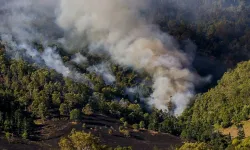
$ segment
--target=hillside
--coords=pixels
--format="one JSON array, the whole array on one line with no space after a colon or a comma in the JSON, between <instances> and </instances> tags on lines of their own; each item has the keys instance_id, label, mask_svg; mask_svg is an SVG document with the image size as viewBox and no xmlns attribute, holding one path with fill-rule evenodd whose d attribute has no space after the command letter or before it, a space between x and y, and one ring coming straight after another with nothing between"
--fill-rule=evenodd
<instances>
[{"instance_id":1,"label":"hillside","mask_svg":"<svg viewBox=\"0 0 250 150\"><path fill-rule=\"evenodd\" d=\"M67 136L73 128L81 129L82 123L86 123L87 127L93 128L104 127L107 129L100 130L100 134L106 138L100 138L106 142L103 143L115 146L121 145L128 146L140 146L151 149L152 143L160 147L170 147L176 144L178 145L182 142L179 138L161 133L152 136L146 129L144 132L131 132L131 138L125 138L119 131L119 124L123 125L119 119L122 119L124 123L132 125L129 130L132 130L133 123L138 127L153 130L158 130L175 134L179 133L179 126L174 125L176 118L164 112L155 109L155 110L149 113L144 107L143 103L131 97L130 100L125 98L129 98L127 94L123 92L123 86L127 87L129 84L140 85L140 80L136 79L136 74L128 70L122 73L117 69L123 69L114 67L116 75L117 84L112 86L105 85L103 80L94 74L89 74L93 83L95 83L93 89L88 87L85 83L79 83L69 78L65 78L52 70L37 67L36 65L31 65L21 60L9 60L5 53L4 46L1 50L1 82L0 125L1 132L3 130L2 139L4 136L11 141L13 149L21 144L14 145L22 138L29 145L24 146L31 149L35 147L44 147L58 148L58 144L60 137ZM109 128L117 129L118 135L111 136L107 135ZM76 121L82 122L77 125L71 125L69 120ZM109 117L95 116L96 112L108 115ZM120 102L113 98L122 97ZM167 140L170 142L159 142L158 138L164 141ZM85 119L84 114L92 116ZM0 145L4 145L8 147L7 141ZM57 127L64 129L57 132ZM123 78L119 79L121 74L123 74ZM113 145L114 141L118 144ZM52 120L59 120L58 122Z\"/></svg>"},{"instance_id":2,"label":"hillside","mask_svg":"<svg viewBox=\"0 0 250 150\"><path fill-rule=\"evenodd\" d=\"M54 0L1 0L0 6L0 149L51 149L74 150L78 149L101 150L153 150L159 149L202 150L240 150L250 149L250 75L250 63L249 59L250 45L250 2L246 0L109 0Z\"/></svg>"},{"instance_id":3,"label":"hillside","mask_svg":"<svg viewBox=\"0 0 250 150\"><path fill-rule=\"evenodd\" d=\"M250 103L249 98L249 90L250 84L249 80L250 66L250 62L246 61L238 64L236 68L229 71L225 73L220 81L219 81L217 86L211 89L207 92L196 97L193 104L183 114L180 118L183 122L185 127L181 135L186 138L191 138L195 139L199 141L210 141L214 144L217 142L213 139L215 134L221 132L227 136L223 140L225 144L227 140L230 140L230 136L238 138L240 131L246 132L243 137L248 136L248 129L247 125L245 121L249 119L249 107ZM225 128L232 126L232 127L227 129ZM222 145L217 145L222 148Z\"/></svg>"},{"instance_id":4,"label":"hillside","mask_svg":"<svg viewBox=\"0 0 250 150\"><path fill-rule=\"evenodd\" d=\"M90 116L86 116L82 118L81 122L75 123L76 122L71 122L67 120L49 121L46 122L38 129L41 134L39 140L33 141L19 140L19 142L13 143L8 143L8 141L4 139L0 140L0 149L6 149L17 150L21 148L27 150L31 150L35 148L38 149L60 149L58 144L61 137L66 137L74 128L78 131L84 130L86 132L90 132L94 135L100 138L102 144L105 144L113 147L117 147L118 145L123 146L129 147L130 146L134 149L152 150L155 147L162 149L169 149L167 148L178 146L182 144L180 138L167 134L150 131L144 129L135 131L132 127L129 127L130 134L129 137L125 136L119 132L119 126L122 125L119 120L114 119L106 116L100 115L92 115ZM110 127L113 131L112 134L109 133ZM86 127L82 128L83 124L86 124Z\"/></svg>"},{"instance_id":5,"label":"hillside","mask_svg":"<svg viewBox=\"0 0 250 150\"><path fill-rule=\"evenodd\" d=\"M193 106L189 111L193 115L189 117L194 121L197 119L207 122L214 124L212 125L218 124L224 127L227 127L233 124L239 123L240 121L248 119L250 107L249 93L250 83L249 77L250 71L250 61L244 62L238 64L236 68L232 70L225 73L222 78L218 83L216 87L209 90L208 92L201 95L198 95Z\"/></svg>"}]
</instances>

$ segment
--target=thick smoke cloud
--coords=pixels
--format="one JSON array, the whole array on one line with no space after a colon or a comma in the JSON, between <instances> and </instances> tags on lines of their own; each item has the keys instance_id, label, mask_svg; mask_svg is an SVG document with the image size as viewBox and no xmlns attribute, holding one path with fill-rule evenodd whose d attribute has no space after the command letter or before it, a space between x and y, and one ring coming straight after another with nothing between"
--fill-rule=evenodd
<instances>
[{"instance_id":1,"label":"thick smoke cloud","mask_svg":"<svg viewBox=\"0 0 250 150\"><path fill-rule=\"evenodd\" d=\"M54 1L46 0L5 0L0 2L0 37L2 44L6 45L7 54L13 58L24 58L41 66L45 65L50 68L55 70L61 74L66 77L70 77L79 81L84 82L86 81L85 77L79 73L64 65L61 57L56 51L56 47L50 47L49 44L58 41L63 32L57 25L55 21L56 17L56 7L59 2L58 0L52 0ZM44 50L40 51L34 46L34 42L41 44L44 48ZM76 56L76 61L81 61L78 59L84 59Z\"/></svg>"},{"instance_id":2,"label":"thick smoke cloud","mask_svg":"<svg viewBox=\"0 0 250 150\"><path fill-rule=\"evenodd\" d=\"M71 60L77 64L81 64L89 62L88 61L88 59L86 57L79 53L77 53L73 56L75 57Z\"/></svg>"},{"instance_id":3,"label":"thick smoke cloud","mask_svg":"<svg viewBox=\"0 0 250 150\"><path fill-rule=\"evenodd\" d=\"M2 0L0 3L0 16L1 20L0 25L0 34L10 34L15 37L15 41L20 42L31 42L36 40L44 43L50 40L54 40L57 35L61 32L56 25L54 20L56 16L55 17L55 12L56 4L58 4L57 0L48 1L50 0Z\"/></svg>"},{"instance_id":4,"label":"thick smoke cloud","mask_svg":"<svg viewBox=\"0 0 250 150\"><path fill-rule=\"evenodd\" d=\"M7 46L8 53L14 58L18 58L24 56L39 64L43 64L53 69L67 77L71 77L80 80L85 80L83 75L66 66L63 62L61 57L57 52L56 47L49 47L50 43L57 42L63 43L65 49L88 47L90 52L100 54L104 53L111 56L112 61L124 66L131 67L138 71L143 70L152 76L153 80L153 92L149 98L147 98L147 102L159 109L168 110L167 106L171 101L175 106L175 114L179 114L184 110L193 94L195 85L204 80L190 70L193 56L187 54L180 50L176 41L169 35L160 31L157 25L153 24L149 14L157 9L157 7L152 7L155 1L151 0L2 0L0 3L0 38ZM107 84L111 84L116 81L105 63L90 67L89 70L95 72L103 77ZM87 63L87 58L78 53L73 57L72 61L76 63ZM41 43L44 48L42 52L33 46L34 41ZM189 45L188 49L194 47Z\"/></svg>"},{"instance_id":5,"label":"thick smoke cloud","mask_svg":"<svg viewBox=\"0 0 250 150\"><path fill-rule=\"evenodd\" d=\"M80 37L84 35L84 37L89 43L91 49L92 47L106 51L111 55L113 60L122 65L132 67L137 70L145 70L152 76L154 81L153 86L154 91L148 101L152 105L159 109L168 110L167 105L171 102L176 106L175 114L180 114L187 105L194 92L194 88L196 81L201 80L196 74L192 73L189 69L191 63L189 57L184 53L179 50L177 45L173 38L165 33L162 33L157 27L146 20L143 16L142 11L148 9L150 9L146 0L126 0L71 0L61 0L59 15L57 19L58 25L68 33L70 33L70 37Z\"/></svg>"}]
</instances>

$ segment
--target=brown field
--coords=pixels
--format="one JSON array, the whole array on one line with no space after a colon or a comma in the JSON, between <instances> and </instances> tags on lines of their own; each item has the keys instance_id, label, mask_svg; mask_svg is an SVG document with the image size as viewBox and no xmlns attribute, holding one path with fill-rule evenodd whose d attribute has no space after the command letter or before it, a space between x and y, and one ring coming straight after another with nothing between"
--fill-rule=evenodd
<instances>
[{"instance_id":1,"label":"brown field","mask_svg":"<svg viewBox=\"0 0 250 150\"><path fill-rule=\"evenodd\" d=\"M221 132L225 135L226 135L230 134L232 138L233 136L233 138L237 137L238 133L238 130L236 126L234 125L228 128L220 129ZM246 121L242 121L243 127L245 134L246 137L250 137L250 120Z\"/></svg>"}]
</instances>

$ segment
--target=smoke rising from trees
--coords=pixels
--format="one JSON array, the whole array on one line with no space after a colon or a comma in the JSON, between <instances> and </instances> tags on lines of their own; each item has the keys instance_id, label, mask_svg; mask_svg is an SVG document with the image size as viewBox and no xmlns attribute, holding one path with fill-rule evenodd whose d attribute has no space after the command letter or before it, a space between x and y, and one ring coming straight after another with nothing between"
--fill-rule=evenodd
<instances>
[{"instance_id":1,"label":"smoke rising from trees","mask_svg":"<svg viewBox=\"0 0 250 150\"><path fill-rule=\"evenodd\" d=\"M186 107L194 93L194 89L195 85L204 80L195 73L190 70L193 57L180 50L176 41L169 35L163 32L145 16L145 12L150 10L150 0L75 0L56 0L52 1L46 0L6 0L1 2L0 13L2 20L0 23L0 30L1 40L7 44L12 43L9 48L10 54L15 53L15 57L19 55L27 55L31 56L35 62L42 62L50 68L54 69L65 76L79 76L78 72L72 73L71 69L64 65L63 61L53 48L49 46L49 42L61 42L67 48L80 47L88 45L90 51L96 51L110 55L113 61L123 66L131 67L136 70L141 70L145 71L152 76L153 82L153 92L147 100L149 104L159 109L168 110L167 104L172 103L175 108L175 114L180 114ZM33 41L39 41L46 50L41 52L31 46ZM82 61L82 57L76 57L75 62ZM28 45L21 48L20 45ZM25 49L24 54L22 49ZM105 74L108 74L105 70Z\"/></svg>"},{"instance_id":2,"label":"smoke rising from trees","mask_svg":"<svg viewBox=\"0 0 250 150\"><path fill-rule=\"evenodd\" d=\"M108 52L111 56L112 60L124 66L128 66L138 70L145 70L152 76L154 81L153 86L154 91L148 101L152 105L159 109L168 110L167 104L171 102L175 105L175 113L180 114L189 102L194 92L194 87L197 80L202 79L196 74L191 72L189 69L191 62L189 56L179 50L175 40L167 34L160 31L156 25L152 24L143 18L140 10L145 10L148 5L142 0L133 1L113 0L106 0L102 1L96 0L74 0L70 1L66 0L62 0L60 4L59 16L58 16L57 21L58 25L68 33L71 33L70 37L80 37L83 35L90 45L95 45L94 47Z\"/></svg>"}]
</instances>

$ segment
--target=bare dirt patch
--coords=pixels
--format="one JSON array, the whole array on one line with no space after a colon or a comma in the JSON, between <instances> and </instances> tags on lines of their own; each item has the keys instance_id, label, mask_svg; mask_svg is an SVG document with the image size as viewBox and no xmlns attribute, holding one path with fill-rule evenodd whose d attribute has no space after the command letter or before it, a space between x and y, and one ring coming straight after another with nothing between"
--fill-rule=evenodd
<instances>
[{"instance_id":1,"label":"bare dirt patch","mask_svg":"<svg viewBox=\"0 0 250 150\"><path fill-rule=\"evenodd\" d=\"M221 132L223 133L221 134L228 135L230 134L232 138L233 138L237 137L238 133L238 130L236 126L234 125L228 128L224 128L220 129L220 133ZM245 137L250 137L250 120L246 121L242 121L241 123L243 124L244 134L245 132Z\"/></svg>"}]
</instances>

